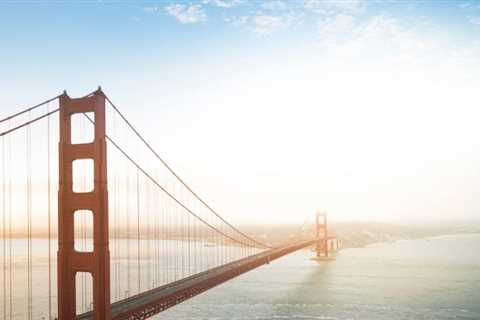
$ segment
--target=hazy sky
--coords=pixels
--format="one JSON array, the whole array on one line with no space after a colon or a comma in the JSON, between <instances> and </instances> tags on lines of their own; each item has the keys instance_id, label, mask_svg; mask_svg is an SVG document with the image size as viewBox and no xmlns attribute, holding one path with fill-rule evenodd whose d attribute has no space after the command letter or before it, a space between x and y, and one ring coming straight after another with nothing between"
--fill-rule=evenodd
<instances>
[{"instance_id":1,"label":"hazy sky","mask_svg":"<svg viewBox=\"0 0 480 320\"><path fill-rule=\"evenodd\" d=\"M145 134L159 152L193 187L229 219L237 223L298 222L317 208L326 209L334 220L416 221L432 218L438 219L477 218L480 212L480 1L414 1L374 0L331 1L327 0L283 1L206 0L197 2L165 1L134 2L120 1L29 1L0 3L0 117L22 107L67 90L71 96L78 96L94 90L98 84Z\"/></svg>"}]
</instances>

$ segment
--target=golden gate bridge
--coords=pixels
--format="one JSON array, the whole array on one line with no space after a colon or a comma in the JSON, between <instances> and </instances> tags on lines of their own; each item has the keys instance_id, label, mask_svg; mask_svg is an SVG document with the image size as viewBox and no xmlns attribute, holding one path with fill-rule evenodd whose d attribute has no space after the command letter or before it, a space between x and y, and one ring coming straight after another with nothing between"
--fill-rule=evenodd
<instances>
[{"instance_id":1,"label":"golden gate bridge","mask_svg":"<svg viewBox=\"0 0 480 320\"><path fill-rule=\"evenodd\" d=\"M70 98L66 92L0 120L1 166L1 215L2 263L0 313L1 319L145 319L244 273L301 249L314 246L318 258L327 257L331 250L338 248L337 238L328 234L326 214L317 214L315 226L304 226L294 235L283 242L269 243L246 234L226 220L201 197L169 166L103 91L99 89L81 98Z\"/></svg>"}]
</instances>

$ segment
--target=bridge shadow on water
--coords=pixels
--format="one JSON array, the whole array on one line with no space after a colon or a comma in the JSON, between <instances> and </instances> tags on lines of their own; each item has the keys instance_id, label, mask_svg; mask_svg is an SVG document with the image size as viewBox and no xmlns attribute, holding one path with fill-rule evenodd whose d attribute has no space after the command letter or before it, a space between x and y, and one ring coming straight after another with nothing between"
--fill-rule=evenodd
<instances>
[{"instance_id":1,"label":"bridge shadow on water","mask_svg":"<svg viewBox=\"0 0 480 320\"><path fill-rule=\"evenodd\" d=\"M333 306L335 299L332 289L332 284L331 269L334 265L336 261L313 261L312 259L311 264L301 269L298 273L305 276L294 283L289 284L286 290L286 295L273 301L272 310L272 318L287 319L293 319L297 318L306 319L314 319L323 318L326 314L321 311L326 311Z\"/></svg>"}]
</instances>

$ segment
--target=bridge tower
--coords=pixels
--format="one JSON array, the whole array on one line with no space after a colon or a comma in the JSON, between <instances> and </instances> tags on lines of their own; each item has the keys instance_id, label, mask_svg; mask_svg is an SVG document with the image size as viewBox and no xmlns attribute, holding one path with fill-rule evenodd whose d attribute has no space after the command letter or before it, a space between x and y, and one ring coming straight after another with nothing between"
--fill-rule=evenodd
<instances>
[{"instance_id":1,"label":"bridge tower","mask_svg":"<svg viewBox=\"0 0 480 320\"><path fill-rule=\"evenodd\" d=\"M319 238L323 237L323 239L322 239L317 242L316 249L316 257L320 259L321 256L328 257L328 234L327 221L327 217L326 213L322 213L319 211L317 211L316 218L316 237Z\"/></svg>"},{"instance_id":2,"label":"bridge tower","mask_svg":"<svg viewBox=\"0 0 480 320\"><path fill-rule=\"evenodd\" d=\"M86 272L91 274L93 281L93 311L94 319L101 320L111 320L110 291L110 259L109 255L107 171L107 161L105 111L105 97L100 87L96 92L86 97L75 99L70 98L65 92L59 99L60 108L59 175L58 208L58 234L59 247L57 259L58 263L58 314L59 320L74 320L76 315L76 272ZM74 246L75 238L74 213L79 210L88 210L92 212L93 218L93 252L77 252ZM91 143L72 144L71 123L71 116L74 114L92 112L94 116L94 139ZM94 189L90 192L77 193L73 191L73 161L88 159L93 160Z\"/></svg>"}]
</instances>

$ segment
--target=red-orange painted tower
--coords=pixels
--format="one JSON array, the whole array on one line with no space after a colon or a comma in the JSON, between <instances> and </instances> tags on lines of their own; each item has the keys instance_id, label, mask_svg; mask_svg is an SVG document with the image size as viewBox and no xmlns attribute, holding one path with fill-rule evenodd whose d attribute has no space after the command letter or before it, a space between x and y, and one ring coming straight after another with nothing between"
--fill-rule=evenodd
<instances>
[{"instance_id":1,"label":"red-orange painted tower","mask_svg":"<svg viewBox=\"0 0 480 320\"><path fill-rule=\"evenodd\" d=\"M76 295L75 278L77 272L87 272L91 274L93 281L93 309L94 319L100 320L111 319L110 292L110 264L108 234L108 203L107 180L107 162L105 112L105 97L100 88L93 94L79 99L71 99L65 92L60 98L60 116L59 171L58 212L59 217L58 224L59 234L58 269L58 316L60 320L74 320L76 313ZM75 238L74 213L79 210L90 210L93 214L93 252L76 252L74 246ZM73 160L92 159L94 166L94 188L92 192L77 193L73 192ZM92 143L72 144L71 123L72 114L94 112L94 139Z\"/></svg>"},{"instance_id":2,"label":"red-orange painted tower","mask_svg":"<svg viewBox=\"0 0 480 320\"><path fill-rule=\"evenodd\" d=\"M316 237L319 238L323 236L323 239L318 241L316 247L316 254L317 258L322 256L322 253L324 257L328 257L328 238L327 217L326 213L323 213L317 212L316 217ZM320 222L320 218L322 218L323 222Z\"/></svg>"}]
</instances>

